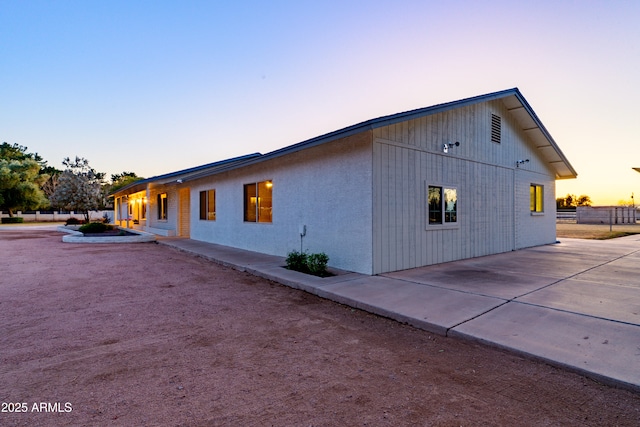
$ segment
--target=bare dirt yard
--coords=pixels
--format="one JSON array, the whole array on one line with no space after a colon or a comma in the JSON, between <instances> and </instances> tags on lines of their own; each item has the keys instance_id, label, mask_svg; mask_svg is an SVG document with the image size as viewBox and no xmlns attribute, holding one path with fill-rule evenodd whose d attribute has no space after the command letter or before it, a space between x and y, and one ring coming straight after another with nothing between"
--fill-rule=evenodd
<instances>
[{"instance_id":1,"label":"bare dirt yard","mask_svg":"<svg viewBox=\"0 0 640 427\"><path fill-rule=\"evenodd\" d=\"M111 245L61 243L61 234L52 231L0 228L0 425L5 426L497 426L638 426L640 419L640 393L609 387L572 373L477 343L442 337L254 277L155 243Z\"/></svg>"}]
</instances>

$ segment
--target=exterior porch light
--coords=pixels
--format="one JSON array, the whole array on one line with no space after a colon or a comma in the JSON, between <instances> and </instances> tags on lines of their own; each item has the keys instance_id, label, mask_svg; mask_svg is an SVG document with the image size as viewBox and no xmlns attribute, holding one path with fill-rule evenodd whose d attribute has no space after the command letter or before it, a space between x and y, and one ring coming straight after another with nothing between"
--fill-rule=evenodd
<instances>
[{"instance_id":1,"label":"exterior porch light","mask_svg":"<svg viewBox=\"0 0 640 427\"><path fill-rule=\"evenodd\" d=\"M448 153L450 148L456 147L460 146L460 142L456 141L455 143L448 142L444 144L443 145L442 149L445 154Z\"/></svg>"}]
</instances>

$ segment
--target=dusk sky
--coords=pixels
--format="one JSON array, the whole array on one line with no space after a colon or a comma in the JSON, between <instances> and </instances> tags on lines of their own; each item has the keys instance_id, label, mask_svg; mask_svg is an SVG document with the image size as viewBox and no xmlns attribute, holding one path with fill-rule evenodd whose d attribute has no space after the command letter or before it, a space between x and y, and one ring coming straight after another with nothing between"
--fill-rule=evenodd
<instances>
[{"instance_id":1,"label":"dusk sky","mask_svg":"<svg viewBox=\"0 0 640 427\"><path fill-rule=\"evenodd\" d=\"M96 170L109 174L129 171L148 177L254 152L267 152L376 117L510 88L518 87L578 173L578 179L557 182L557 196L587 194L599 205L630 201L632 191L640 200L640 173L631 170L640 163L640 1L374 1L134 1L34 1L0 0L0 142L18 143L39 154L52 166L62 169L63 157L85 156Z\"/></svg>"}]
</instances>

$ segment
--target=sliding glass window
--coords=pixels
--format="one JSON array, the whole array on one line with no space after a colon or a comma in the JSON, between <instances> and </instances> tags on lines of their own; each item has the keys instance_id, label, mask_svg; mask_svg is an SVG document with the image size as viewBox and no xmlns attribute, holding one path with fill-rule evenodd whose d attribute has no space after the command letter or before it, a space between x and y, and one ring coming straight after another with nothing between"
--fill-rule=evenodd
<instances>
[{"instance_id":1,"label":"sliding glass window","mask_svg":"<svg viewBox=\"0 0 640 427\"><path fill-rule=\"evenodd\" d=\"M438 186L428 186L428 225L437 225L445 223L457 223L457 190L454 188L449 188Z\"/></svg>"},{"instance_id":2,"label":"sliding glass window","mask_svg":"<svg viewBox=\"0 0 640 427\"><path fill-rule=\"evenodd\" d=\"M272 223L272 191L273 185L271 180L244 185L244 222L255 222Z\"/></svg>"}]
</instances>

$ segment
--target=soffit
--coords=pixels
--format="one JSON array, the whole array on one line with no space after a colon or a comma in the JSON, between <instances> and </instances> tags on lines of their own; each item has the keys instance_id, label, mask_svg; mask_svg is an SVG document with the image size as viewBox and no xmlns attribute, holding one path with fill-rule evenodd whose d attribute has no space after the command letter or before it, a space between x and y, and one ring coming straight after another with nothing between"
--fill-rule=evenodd
<instances>
[{"instance_id":1,"label":"soffit","mask_svg":"<svg viewBox=\"0 0 640 427\"><path fill-rule=\"evenodd\" d=\"M556 179L565 179L574 178L578 175L560 149L524 98L520 94L518 91L513 94L502 98L502 101L509 112L515 119L519 126L526 135L545 161L552 167L556 174Z\"/></svg>"}]
</instances>

